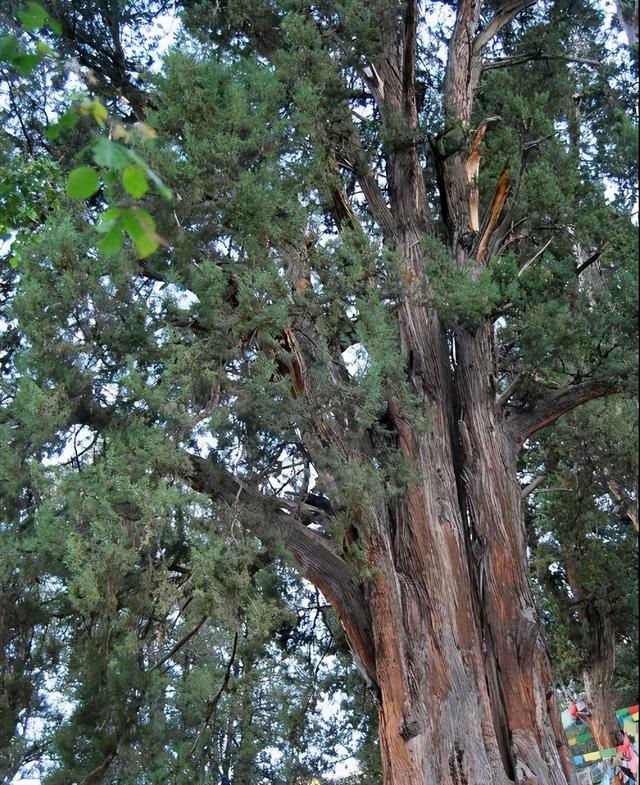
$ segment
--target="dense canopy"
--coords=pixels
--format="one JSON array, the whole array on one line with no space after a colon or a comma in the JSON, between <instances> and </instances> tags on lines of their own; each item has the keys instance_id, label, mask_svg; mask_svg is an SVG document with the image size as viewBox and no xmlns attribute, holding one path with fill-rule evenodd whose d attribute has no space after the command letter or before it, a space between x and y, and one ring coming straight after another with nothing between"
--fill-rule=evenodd
<instances>
[{"instance_id":1,"label":"dense canopy","mask_svg":"<svg viewBox=\"0 0 640 785\"><path fill-rule=\"evenodd\" d=\"M637 689L637 421L637 56L632 11L583 0L419 2L415 0L183 0L42 0L42 4L6 2L0 17L0 229L0 779L39 769L45 783L220 783L224 785L301 784L351 771L359 785L574 784L575 772L559 720L557 687L575 679L586 688L603 745L618 734L612 710Z\"/></svg>"}]
</instances>

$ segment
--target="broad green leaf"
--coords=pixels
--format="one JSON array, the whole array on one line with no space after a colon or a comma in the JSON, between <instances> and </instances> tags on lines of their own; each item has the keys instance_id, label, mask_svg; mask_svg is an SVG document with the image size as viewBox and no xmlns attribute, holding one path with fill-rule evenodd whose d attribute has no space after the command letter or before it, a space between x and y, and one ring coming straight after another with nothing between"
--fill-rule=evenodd
<instances>
[{"instance_id":1,"label":"broad green leaf","mask_svg":"<svg viewBox=\"0 0 640 785\"><path fill-rule=\"evenodd\" d=\"M123 226L131 238L135 245L138 254L142 257L148 256L156 250L159 246L158 238L155 231L155 223L151 215L141 208L134 208L122 211Z\"/></svg>"},{"instance_id":2,"label":"broad green leaf","mask_svg":"<svg viewBox=\"0 0 640 785\"><path fill-rule=\"evenodd\" d=\"M62 131L72 128L75 124L77 120L76 112L72 109L70 109L61 116L58 121L47 129L46 136L49 141L53 141L58 138Z\"/></svg>"},{"instance_id":3,"label":"broad green leaf","mask_svg":"<svg viewBox=\"0 0 640 785\"><path fill-rule=\"evenodd\" d=\"M104 105L98 99L94 99L93 104L93 115L96 122L101 128L105 126L105 123L108 117L108 111Z\"/></svg>"},{"instance_id":4,"label":"broad green leaf","mask_svg":"<svg viewBox=\"0 0 640 785\"><path fill-rule=\"evenodd\" d=\"M13 59L13 64L19 73L26 76L30 74L35 67L41 60L40 56L36 54L25 53L17 56Z\"/></svg>"},{"instance_id":5,"label":"broad green leaf","mask_svg":"<svg viewBox=\"0 0 640 785\"><path fill-rule=\"evenodd\" d=\"M128 151L124 146L105 138L101 138L95 143L93 155L95 163L109 169L122 169L130 163L130 156Z\"/></svg>"},{"instance_id":6,"label":"broad green leaf","mask_svg":"<svg viewBox=\"0 0 640 785\"><path fill-rule=\"evenodd\" d=\"M99 187L99 180L97 171L92 167L78 167L71 172L67 181L67 194L74 199L85 199L95 194Z\"/></svg>"},{"instance_id":7,"label":"broad green leaf","mask_svg":"<svg viewBox=\"0 0 640 785\"><path fill-rule=\"evenodd\" d=\"M128 193L134 198L139 198L145 194L148 190L148 184L146 180L144 172L138 164L130 164L124 169L122 178L124 186Z\"/></svg>"},{"instance_id":8,"label":"broad green leaf","mask_svg":"<svg viewBox=\"0 0 640 785\"><path fill-rule=\"evenodd\" d=\"M119 219L123 211L121 208L114 207L106 210L102 213L101 217L105 220L114 220Z\"/></svg>"},{"instance_id":9,"label":"broad green leaf","mask_svg":"<svg viewBox=\"0 0 640 785\"><path fill-rule=\"evenodd\" d=\"M100 215L100 220L96 227L96 231L102 234L105 234L111 231L120 221L121 215L123 211L119 208L109 208Z\"/></svg>"},{"instance_id":10,"label":"broad green leaf","mask_svg":"<svg viewBox=\"0 0 640 785\"><path fill-rule=\"evenodd\" d=\"M17 37L12 35L8 35L0 37L0 61L7 62L13 64L15 59L19 54L19 46Z\"/></svg>"},{"instance_id":11,"label":"broad green leaf","mask_svg":"<svg viewBox=\"0 0 640 785\"><path fill-rule=\"evenodd\" d=\"M159 176L148 166L144 160L133 151L130 151L130 158L134 161L143 169L146 175L155 185L160 193L164 198L169 200L173 198L172 191L167 187Z\"/></svg>"},{"instance_id":12,"label":"broad green leaf","mask_svg":"<svg viewBox=\"0 0 640 785\"><path fill-rule=\"evenodd\" d=\"M45 26L48 20L48 13L41 6L31 1L28 5L27 9L21 10L17 12L17 15L23 28L30 31L37 30Z\"/></svg>"},{"instance_id":13,"label":"broad green leaf","mask_svg":"<svg viewBox=\"0 0 640 785\"><path fill-rule=\"evenodd\" d=\"M97 242L97 246L100 251L106 255L116 253L121 249L123 239L121 230L118 226L114 226Z\"/></svg>"}]
</instances>

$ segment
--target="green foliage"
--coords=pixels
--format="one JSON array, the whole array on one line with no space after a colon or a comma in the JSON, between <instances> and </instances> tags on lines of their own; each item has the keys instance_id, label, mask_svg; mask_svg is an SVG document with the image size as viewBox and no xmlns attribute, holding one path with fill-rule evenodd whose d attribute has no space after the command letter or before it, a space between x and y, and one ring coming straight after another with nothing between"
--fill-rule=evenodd
<instances>
[{"instance_id":1,"label":"green foliage","mask_svg":"<svg viewBox=\"0 0 640 785\"><path fill-rule=\"evenodd\" d=\"M628 401L613 399L606 402L593 402L559 424L558 436L551 447L548 437L530 448L529 460L533 471L547 471L544 493L534 495L529 504L529 519L532 566L540 591L540 607L545 620L557 678L565 683L582 681L583 671L595 667L604 645L599 638L604 618L610 625L618 658L614 702L617 706L637 681L637 670L630 655L637 647L638 625L638 592L636 535L625 511L636 493L634 487L637 477L637 430L629 427L633 408Z\"/></svg>"},{"instance_id":2,"label":"green foliage","mask_svg":"<svg viewBox=\"0 0 640 785\"><path fill-rule=\"evenodd\" d=\"M35 2L29 2L26 9L17 11L17 16L24 30L32 31L39 30L46 26L50 27L52 31L58 35L62 35L62 30L60 24L50 16L44 8Z\"/></svg>"},{"instance_id":3,"label":"green foliage","mask_svg":"<svg viewBox=\"0 0 640 785\"><path fill-rule=\"evenodd\" d=\"M45 58L55 56L55 52L42 40L37 40L35 44L35 50L26 47L17 35L7 34L0 36L0 61L16 72L19 76L28 77ZM59 23L41 6L34 2L29 2L27 8L17 11L17 17L22 28L26 31L33 32L48 27L57 35L61 35L62 31Z\"/></svg>"},{"instance_id":4,"label":"green foliage","mask_svg":"<svg viewBox=\"0 0 640 785\"><path fill-rule=\"evenodd\" d=\"M451 328L459 324L472 326L481 324L494 311L499 300L499 288L495 281L491 270L485 267L479 270L473 264L461 268L454 266L443 243L434 237L427 237L423 242L426 265L426 274L432 291L427 293L427 300L437 311L444 325Z\"/></svg>"},{"instance_id":5,"label":"green foliage","mask_svg":"<svg viewBox=\"0 0 640 785\"><path fill-rule=\"evenodd\" d=\"M340 623L319 594L293 575L282 541L268 530L279 504L326 539L359 581L375 577L365 548L374 511L391 509L418 478L388 413L392 400L415 436L431 428L427 401L400 342L398 323L406 299L439 316L445 349L460 332L495 326L498 389L522 374L509 404L525 414L541 396L566 384L598 379L631 391L635 375L636 251L634 70L611 55L601 12L584 1L536 6L503 31L486 57L518 58L518 64L483 72L471 126L492 118L482 143L478 182L481 226L506 159L513 175L510 194L483 267L455 258L447 241L432 150L423 144L420 153L435 230L418 245L426 269L402 274L398 248L385 241L365 204L357 177L372 174L387 202L392 177L385 159L431 134L442 156L461 154L469 136L443 118L441 45L448 39L447 23L427 5L418 58L419 128L411 130L397 113L382 120L358 72L376 61L384 31L378 21L390 3L341 0L307 9L293 2L186 2L177 44L160 59L157 46L166 29L166 4L152 0L87 5L77 0L72 17L64 3L29 4L18 16L26 32L2 34L0 55L13 103L1 116L3 157L0 228L11 263L0 270L0 618L11 656L0 664L1 763L12 776L26 760L45 762L47 783L85 782L98 769L107 783L300 783L329 774L346 749L359 757L361 785L381 782L374 702L352 666ZM631 413L601 404L561 422L550 442L559 455L546 492L531 499L532 563L559 676L575 676L591 655L584 602L572 609L565 554L578 554L580 589L599 612L635 618L630 529L606 488L612 476L628 491L636 469L628 438ZM194 454L234 474L234 493L202 495L192 488ZM627 624L628 642L616 631L621 666L616 688L628 690L636 631ZM525 469L531 476L550 464L544 438L530 444ZM71 93L66 63L80 62L88 93ZM600 69L566 61L566 54L603 61ZM247 499L261 491L270 505L254 509ZM35 750L27 728L42 727ZM337 216L336 193L350 206ZM326 698L340 691L341 709Z\"/></svg>"},{"instance_id":6,"label":"green foliage","mask_svg":"<svg viewBox=\"0 0 640 785\"><path fill-rule=\"evenodd\" d=\"M71 198L83 200L95 194L99 187L99 180L97 172L94 167L78 167L71 172L67 180L67 193Z\"/></svg>"}]
</instances>

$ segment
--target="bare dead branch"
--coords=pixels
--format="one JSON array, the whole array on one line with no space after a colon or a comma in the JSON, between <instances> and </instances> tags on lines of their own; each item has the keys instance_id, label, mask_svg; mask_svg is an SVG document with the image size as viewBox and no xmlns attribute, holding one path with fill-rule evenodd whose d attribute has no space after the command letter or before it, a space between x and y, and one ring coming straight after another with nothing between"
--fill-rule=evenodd
<instances>
[{"instance_id":1,"label":"bare dead branch","mask_svg":"<svg viewBox=\"0 0 640 785\"><path fill-rule=\"evenodd\" d=\"M117 752L114 750L108 752L102 762L88 774L83 781L83 785L96 785L101 782L105 773L116 756Z\"/></svg>"},{"instance_id":2,"label":"bare dead branch","mask_svg":"<svg viewBox=\"0 0 640 785\"><path fill-rule=\"evenodd\" d=\"M603 248L595 252L590 256L576 268L576 275L579 275L599 259L605 249Z\"/></svg>"},{"instance_id":3,"label":"bare dead branch","mask_svg":"<svg viewBox=\"0 0 640 785\"><path fill-rule=\"evenodd\" d=\"M202 626L208 617L208 615L204 615L193 628L174 645L169 652L164 655L161 659L152 665L149 669L149 672L161 666L171 658L185 646L191 638L195 636Z\"/></svg>"},{"instance_id":4,"label":"bare dead branch","mask_svg":"<svg viewBox=\"0 0 640 785\"><path fill-rule=\"evenodd\" d=\"M204 731L208 725L218 703L223 693L227 690L231 675L231 670L236 657L238 641L238 634L236 630L234 636L231 653L227 662L222 683L215 695L209 700L205 717L200 727L193 743L187 754L186 759L191 758Z\"/></svg>"},{"instance_id":5,"label":"bare dead branch","mask_svg":"<svg viewBox=\"0 0 640 785\"><path fill-rule=\"evenodd\" d=\"M508 401L513 395L523 378L523 372L518 372L512 381L508 385L503 392L498 395L496 399L496 406L502 406L508 402Z\"/></svg>"},{"instance_id":6,"label":"bare dead branch","mask_svg":"<svg viewBox=\"0 0 640 785\"><path fill-rule=\"evenodd\" d=\"M540 54L536 54L516 56L516 57L503 58L483 63L482 68L482 72L494 69L515 66L534 61L557 60L596 67L601 67L603 62L576 56L557 54Z\"/></svg>"},{"instance_id":7,"label":"bare dead branch","mask_svg":"<svg viewBox=\"0 0 640 785\"><path fill-rule=\"evenodd\" d=\"M546 474L541 474L536 477L520 491L523 499L525 499L530 495L543 483L546 478Z\"/></svg>"},{"instance_id":8,"label":"bare dead branch","mask_svg":"<svg viewBox=\"0 0 640 785\"><path fill-rule=\"evenodd\" d=\"M522 265L518 272L518 277L521 277L535 260L545 251L552 242L553 238L550 238L545 245L540 248L533 256Z\"/></svg>"}]
</instances>

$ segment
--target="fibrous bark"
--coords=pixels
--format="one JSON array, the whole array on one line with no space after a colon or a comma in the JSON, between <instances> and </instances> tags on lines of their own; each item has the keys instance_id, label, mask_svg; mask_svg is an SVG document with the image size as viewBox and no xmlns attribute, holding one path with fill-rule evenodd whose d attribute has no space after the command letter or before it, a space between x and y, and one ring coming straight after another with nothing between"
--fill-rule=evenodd
<instances>
[{"instance_id":1,"label":"fibrous bark","mask_svg":"<svg viewBox=\"0 0 640 785\"><path fill-rule=\"evenodd\" d=\"M592 650L588 665L584 668L582 674L588 709L588 725L598 749L609 749L622 743L622 732L616 718L613 696L613 681L615 665L615 632L610 618L604 616L594 607L588 613L593 638L591 648Z\"/></svg>"}]
</instances>

